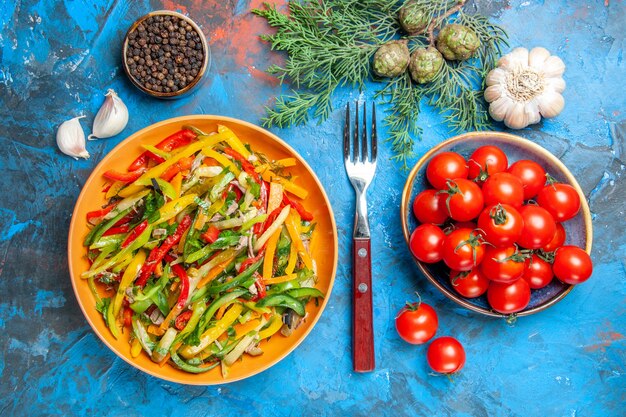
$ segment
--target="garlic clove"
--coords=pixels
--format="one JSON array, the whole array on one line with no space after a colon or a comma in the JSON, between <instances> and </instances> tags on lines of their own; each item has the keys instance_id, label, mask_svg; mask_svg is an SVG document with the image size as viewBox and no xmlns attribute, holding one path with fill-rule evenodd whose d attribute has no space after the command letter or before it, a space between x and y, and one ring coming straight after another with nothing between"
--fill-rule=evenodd
<instances>
[{"instance_id":1,"label":"garlic clove","mask_svg":"<svg viewBox=\"0 0 626 417\"><path fill-rule=\"evenodd\" d=\"M561 93L565 90L566 86L566 82L560 77L552 77L548 78L545 78L546 88L554 90L556 92Z\"/></svg>"},{"instance_id":2,"label":"garlic clove","mask_svg":"<svg viewBox=\"0 0 626 417\"><path fill-rule=\"evenodd\" d=\"M525 104L524 109L527 119L527 125L530 125L538 123L541 121L541 115L539 110L537 101L534 99Z\"/></svg>"},{"instance_id":3,"label":"garlic clove","mask_svg":"<svg viewBox=\"0 0 626 417\"><path fill-rule=\"evenodd\" d=\"M558 77L562 76L565 70L565 65L559 57L555 56L551 56L546 59L542 68L545 77Z\"/></svg>"},{"instance_id":4,"label":"garlic clove","mask_svg":"<svg viewBox=\"0 0 626 417\"><path fill-rule=\"evenodd\" d=\"M543 117L547 118L551 118L556 116L563 110L564 106L564 100L563 96L559 93L551 90L546 90L542 95L537 98L539 111Z\"/></svg>"},{"instance_id":5,"label":"garlic clove","mask_svg":"<svg viewBox=\"0 0 626 417\"><path fill-rule=\"evenodd\" d=\"M76 159L81 158L88 159L90 156L85 147L85 136L81 125L80 124L79 119L86 117L84 116L79 116L62 123L57 130L56 141L59 148L63 153Z\"/></svg>"},{"instance_id":6,"label":"garlic clove","mask_svg":"<svg viewBox=\"0 0 626 417\"><path fill-rule=\"evenodd\" d=\"M489 72L489 73L486 78L486 85L489 86L500 84L504 83L506 80L506 71L505 71L500 68L496 68Z\"/></svg>"},{"instance_id":7,"label":"garlic clove","mask_svg":"<svg viewBox=\"0 0 626 417\"><path fill-rule=\"evenodd\" d=\"M522 68L528 65L528 49L519 47L514 49L508 54L500 58L497 64L497 66L506 70L512 71L517 69Z\"/></svg>"},{"instance_id":8,"label":"garlic clove","mask_svg":"<svg viewBox=\"0 0 626 417\"><path fill-rule=\"evenodd\" d=\"M528 61L529 66L536 70L541 70L547 58L550 57L550 52L546 49L542 47L535 47L530 51Z\"/></svg>"},{"instance_id":9,"label":"garlic clove","mask_svg":"<svg viewBox=\"0 0 626 417\"><path fill-rule=\"evenodd\" d=\"M501 121L505 118L509 108L513 105L513 101L507 96L503 95L498 99L490 104L489 108L489 112L492 118L497 121Z\"/></svg>"},{"instance_id":10,"label":"garlic clove","mask_svg":"<svg viewBox=\"0 0 626 417\"><path fill-rule=\"evenodd\" d=\"M522 129L528 125L528 116L524 110L525 104L521 102L513 101L511 105L508 107L504 121L505 125L512 129Z\"/></svg>"},{"instance_id":11,"label":"garlic clove","mask_svg":"<svg viewBox=\"0 0 626 417\"><path fill-rule=\"evenodd\" d=\"M489 103L493 102L499 99L504 93L503 87L499 84L495 84L486 88L484 92L484 96L485 100Z\"/></svg>"},{"instance_id":12,"label":"garlic clove","mask_svg":"<svg viewBox=\"0 0 626 417\"><path fill-rule=\"evenodd\" d=\"M126 126L128 122L128 110L126 106L113 89L109 89L105 96L105 100L94 119L93 130L92 134L87 138L91 140L94 138L108 138L119 134Z\"/></svg>"}]
</instances>

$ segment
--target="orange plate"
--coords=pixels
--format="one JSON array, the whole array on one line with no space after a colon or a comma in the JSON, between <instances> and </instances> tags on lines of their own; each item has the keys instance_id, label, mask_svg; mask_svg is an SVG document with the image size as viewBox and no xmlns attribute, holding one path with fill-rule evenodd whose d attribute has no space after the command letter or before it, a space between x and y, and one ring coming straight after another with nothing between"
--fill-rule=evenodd
<instances>
[{"instance_id":1,"label":"orange plate","mask_svg":"<svg viewBox=\"0 0 626 417\"><path fill-rule=\"evenodd\" d=\"M228 383L249 377L269 368L285 357L299 345L313 328L321 315L330 297L335 276L338 256L337 233L334 217L327 195L312 169L296 151L275 135L255 125L239 120L221 116L197 115L176 118L157 123L134 134L119 144L99 163L86 182L79 196L73 212L68 239L68 260L71 280L79 304L87 320L95 332L106 345L122 359L144 372L163 379L184 384L205 385ZM232 129L244 143L249 143L253 150L262 152L272 159L295 157L299 163L288 170L298 177L297 183L309 191L305 204L306 208L314 214L316 223L316 242L312 256L317 260L318 276L317 287L327 295L317 307L313 301L307 304L308 319L288 338L276 334L269 342L262 343L264 353L256 357L247 356L231 367L229 377L222 378L219 366L203 374L192 374L181 371L170 365L160 366L153 362L143 351L136 359L130 356L129 331L125 332L120 340L115 340L106 326L102 316L95 310L95 300L88 287L87 280L80 279L80 274L88 268L85 249L81 243L88 231L85 213L100 208L105 202L104 195L101 191L105 181L102 175L108 169L125 171L130 163L143 151L142 144L156 144L164 138L180 129L184 125L193 125L206 132L216 131L217 124L222 124Z\"/></svg>"}]
</instances>

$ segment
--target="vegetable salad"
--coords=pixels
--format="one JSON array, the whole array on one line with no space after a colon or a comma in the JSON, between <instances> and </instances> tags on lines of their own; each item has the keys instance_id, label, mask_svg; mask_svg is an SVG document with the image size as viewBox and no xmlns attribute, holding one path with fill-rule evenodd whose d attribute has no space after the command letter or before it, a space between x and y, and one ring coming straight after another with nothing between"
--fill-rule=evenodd
<instances>
[{"instance_id":1,"label":"vegetable salad","mask_svg":"<svg viewBox=\"0 0 626 417\"><path fill-rule=\"evenodd\" d=\"M294 158L271 161L241 142L234 132L224 126L218 126L217 132L207 134L194 127L185 127L154 146L144 145L145 150L124 172L109 170L103 174L108 181L104 191L108 202L103 208L87 213L87 221L92 227L84 240L90 267L80 276L87 280L96 300L96 308L102 315L113 337L120 338L122 332L131 332L130 345L131 357L138 357L142 352L161 365L168 363L186 372L203 373L219 365L225 378L231 366L247 355L257 356L263 354L261 341L274 337L288 337L306 316L308 302L316 302L325 295L316 288L316 265L311 256L315 233L314 217L302 204L309 193L284 172L297 163Z\"/></svg>"}]
</instances>

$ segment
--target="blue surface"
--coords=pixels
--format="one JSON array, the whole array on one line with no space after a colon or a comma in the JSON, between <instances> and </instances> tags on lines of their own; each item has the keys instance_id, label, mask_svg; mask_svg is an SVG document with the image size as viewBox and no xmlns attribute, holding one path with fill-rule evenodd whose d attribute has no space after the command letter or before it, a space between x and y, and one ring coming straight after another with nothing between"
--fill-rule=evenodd
<instances>
[{"instance_id":1,"label":"blue surface","mask_svg":"<svg viewBox=\"0 0 626 417\"><path fill-rule=\"evenodd\" d=\"M398 207L406 174L388 160L390 147L381 145L379 171L369 194L373 233L376 353L377 371L362 376L351 372L350 303L350 240L353 211L352 191L341 166L340 134L343 113L338 109L326 123L275 131L297 149L316 170L331 199L340 233L340 259L335 288L324 316L304 343L281 363L254 378L224 386L190 387L163 382L137 371L107 349L87 325L73 296L67 270L66 240L71 211L78 193L95 164L124 137L154 122L171 117L196 113L223 114L258 123L264 108L284 89L261 71L282 57L269 51L255 36L267 30L262 21L247 12L260 1L201 2L143 1L1 1L0 124L0 164L3 174L0 191L0 415L188 415L261 415L294 416L305 415L622 416L626 407L625 222L626 100L623 83L626 78L623 56L626 9L623 1L479 1L466 7L486 12L509 31L511 46L543 46L562 57L567 66L566 108L559 117L518 133L551 147L576 174L589 199L594 218L594 276L549 310L520 320L514 326L462 310L433 289L415 268L402 239ZM152 9L175 9L194 17L210 38L213 62L209 75L197 94L172 103L141 96L124 77L118 51L125 31L132 21ZM467 365L453 380L429 375L424 346L410 346L399 339L392 324L396 313L416 289L439 313L439 334L457 337L466 347ZM57 151L54 136L60 122L84 113L83 126L87 132L108 88L116 89L131 111L129 126L115 138L88 143L91 160L75 161ZM426 133L417 148L418 154L451 135L438 116L425 107L420 122ZM337 95L338 108L359 93L346 90ZM376 86L368 84L364 97L371 97Z\"/></svg>"}]
</instances>

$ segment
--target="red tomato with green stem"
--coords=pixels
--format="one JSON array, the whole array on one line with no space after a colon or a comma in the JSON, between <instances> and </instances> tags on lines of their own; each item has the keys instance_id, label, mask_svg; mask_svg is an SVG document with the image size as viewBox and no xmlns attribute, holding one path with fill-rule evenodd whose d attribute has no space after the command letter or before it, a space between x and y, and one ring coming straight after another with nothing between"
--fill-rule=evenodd
<instances>
[{"instance_id":1,"label":"red tomato with green stem","mask_svg":"<svg viewBox=\"0 0 626 417\"><path fill-rule=\"evenodd\" d=\"M531 292L529 285L524 279L519 279L514 282L509 284L493 282L491 283L487 292L487 298L492 309L503 314L511 314L521 311L527 307L530 302Z\"/></svg>"},{"instance_id":2,"label":"red tomato with green stem","mask_svg":"<svg viewBox=\"0 0 626 417\"><path fill-rule=\"evenodd\" d=\"M556 232L556 224L550 213L541 207L533 205L525 205L518 210L522 218L524 225L521 235L517 242L521 246L528 249L539 249L545 247L552 239Z\"/></svg>"},{"instance_id":3,"label":"red tomato with green stem","mask_svg":"<svg viewBox=\"0 0 626 417\"><path fill-rule=\"evenodd\" d=\"M529 200L536 196L539 191L543 188L546 182L546 171L537 163L530 160L519 160L510 166L507 171L521 180L523 184L524 194L524 200Z\"/></svg>"},{"instance_id":4,"label":"red tomato with green stem","mask_svg":"<svg viewBox=\"0 0 626 417\"><path fill-rule=\"evenodd\" d=\"M485 208L479 217L477 227L483 231L485 240L493 245L499 247L513 245L521 235L523 227L523 221L521 215L514 207L507 204L498 204Z\"/></svg>"},{"instance_id":5,"label":"red tomato with green stem","mask_svg":"<svg viewBox=\"0 0 626 417\"><path fill-rule=\"evenodd\" d=\"M547 210L557 222L563 222L572 218L579 212L581 205L581 201L578 193L570 184L556 183L551 183L543 188L538 194L536 198L537 204Z\"/></svg>"},{"instance_id":6,"label":"red tomato with green stem","mask_svg":"<svg viewBox=\"0 0 626 417\"><path fill-rule=\"evenodd\" d=\"M431 185L438 190L444 189L448 180L452 180L458 178L462 178L466 179L468 176L468 170L467 163L463 157L457 153L453 152L442 152L433 157L428 164L426 171L426 176Z\"/></svg>"},{"instance_id":7,"label":"red tomato with green stem","mask_svg":"<svg viewBox=\"0 0 626 417\"><path fill-rule=\"evenodd\" d=\"M542 248L546 252L552 252L564 245L566 238L566 232L563 225L560 223L556 223L556 231L554 236L548 244Z\"/></svg>"},{"instance_id":8,"label":"red tomato with green stem","mask_svg":"<svg viewBox=\"0 0 626 417\"><path fill-rule=\"evenodd\" d=\"M448 213L453 220L462 222L469 221L477 217L483 209L484 205L483 195L480 188L476 183L466 179L458 178L447 182L445 190L441 190L440 193L447 194L446 201L446 205Z\"/></svg>"},{"instance_id":9,"label":"red tomato with green stem","mask_svg":"<svg viewBox=\"0 0 626 417\"><path fill-rule=\"evenodd\" d=\"M410 238L410 247L411 251L416 258L422 262L429 263L439 262L442 258L443 243L446 237L443 231L437 226L430 224L422 224L413 231Z\"/></svg>"},{"instance_id":10,"label":"red tomato with green stem","mask_svg":"<svg viewBox=\"0 0 626 417\"><path fill-rule=\"evenodd\" d=\"M470 271L463 271L465 272L451 270L450 275L450 280L454 290L464 297L469 298L473 298L481 296L487 291L490 281L481 273L479 268L475 267Z\"/></svg>"},{"instance_id":11,"label":"red tomato with green stem","mask_svg":"<svg viewBox=\"0 0 626 417\"><path fill-rule=\"evenodd\" d=\"M448 218L448 213L446 205L446 195L440 193L436 190L432 189L428 189L418 194L414 200L413 205L413 212L415 216L420 223L430 223L438 225L444 223Z\"/></svg>"},{"instance_id":12,"label":"red tomato with green stem","mask_svg":"<svg viewBox=\"0 0 626 417\"><path fill-rule=\"evenodd\" d=\"M593 269L592 261L587 252L580 248L575 246L568 245L560 247L556 250L552 267L555 276L561 281L567 284L575 285L584 282L592 275Z\"/></svg>"},{"instance_id":13,"label":"red tomato with green stem","mask_svg":"<svg viewBox=\"0 0 626 417\"><path fill-rule=\"evenodd\" d=\"M453 231L445 238L442 249L442 257L446 265L453 270L462 271L469 271L474 267L481 263L483 259L485 250L483 246L484 241L481 235L473 230L464 228Z\"/></svg>"},{"instance_id":14,"label":"red tomato with green stem","mask_svg":"<svg viewBox=\"0 0 626 417\"><path fill-rule=\"evenodd\" d=\"M420 301L416 303L407 303L400 311L395 321L397 331L400 337L407 342L413 344L423 344L430 340L436 333L438 326L438 318L434 308Z\"/></svg>"},{"instance_id":15,"label":"red tomato with green stem","mask_svg":"<svg viewBox=\"0 0 626 417\"><path fill-rule=\"evenodd\" d=\"M524 194L523 184L521 180L513 175L506 172L501 172L489 176L482 186L482 191L484 199L485 205L489 206L500 203L508 204L516 208L523 206Z\"/></svg>"},{"instance_id":16,"label":"red tomato with green stem","mask_svg":"<svg viewBox=\"0 0 626 417\"><path fill-rule=\"evenodd\" d=\"M427 362L433 371L444 374L452 374L462 370L466 360L465 350L459 341L453 337L445 336L435 339L429 346L427 352Z\"/></svg>"},{"instance_id":17,"label":"red tomato with green stem","mask_svg":"<svg viewBox=\"0 0 626 417\"><path fill-rule=\"evenodd\" d=\"M468 179L474 180L479 183L484 182L489 176L499 172L506 171L508 164L508 159L505 153L498 147L490 145L480 147L474 151L468 160Z\"/></svg>"},{"instance_id":18,"label":"red tomato with green stem","mask_svg":"<svg viewBox=\"0 0 626 417\"><path fill-rule=\"evenodd\" d=\"M550 284L554 276L551 264L536 254L533 254L531 258L527 258L524 265L524 271L522 277L528 284L531 289L538 289L543 288Z\"/></svg>"},{"instance_id":19,"label":"red tomato with green stem","mask_svg":"<svg viewBox=\"0 0 626 417\"><path fill-rule=\"evenodd\" d=\"M520 252L516 246L509 246L507 247L488 247L485 251L485 255L483 260L479 267L485 277L492 281L502 283L511 283L521 278L524 271L525 260L531 255L526 253Z\"/></svg>"}]
</instances>

